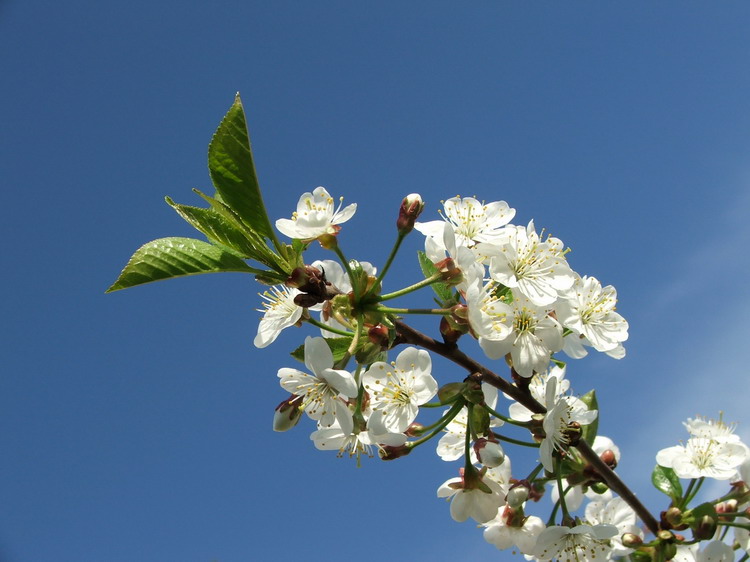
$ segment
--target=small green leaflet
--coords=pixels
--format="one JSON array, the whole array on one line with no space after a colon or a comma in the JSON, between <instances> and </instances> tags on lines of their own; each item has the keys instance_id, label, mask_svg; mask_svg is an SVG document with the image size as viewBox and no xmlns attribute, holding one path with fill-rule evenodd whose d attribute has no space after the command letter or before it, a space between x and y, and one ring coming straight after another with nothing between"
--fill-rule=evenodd
<instances>
[{"instance_id":1,"label":"small green leaflet","mask_svg":"<svg viewBox=\"0 0 750 562\"><path fill-rule=\"evenodd\" d=\"M154 240L144 245L134 253L115 282L106 292L111 292L155 281L196 274L231 271L260 274L265 272L250 267L234 253L206 242L189 238L171 237Z\"/></svg>"},{"instance_id":2,"label":"small green leaflet","mask_svg":"<svg viewBox=\"0 0 750 562\"><path fill-rule=\"evenodd\" d=\"M342 359L343 358L352 342L352 338L346 337L341 337L339 338L324 338L333 354L334 363ZM300 362L304 363L304 344L302 344L293 351L291 353L292 356Z\"/></svg>"},{"instance_id":3,"label":"small green leaflet","mask_svg":"<svg viewBox=\"0 0 750 562\"><path fill-rule=\"evenodd\" d=\"M437 282L430 285L438 297L440 301L441 306L453 301L455 299L454 292L447 284L441 282ZM438 272L436 267L423 251L418 251L418 258L420 266L425 278L429 278Z\"/></svg>"},{"instance_id":4,"label":"small green leaflet","mask_svg":"<svg viewBox=\"0 0 750 562\"><path fill-rule=\"evenodd\" d=\"M670 497L675 505L679 504L683 492L681 484L673 469L666 467L656 465L652 473L652 482L655 488Z\"/></svg>"}]
</instances>

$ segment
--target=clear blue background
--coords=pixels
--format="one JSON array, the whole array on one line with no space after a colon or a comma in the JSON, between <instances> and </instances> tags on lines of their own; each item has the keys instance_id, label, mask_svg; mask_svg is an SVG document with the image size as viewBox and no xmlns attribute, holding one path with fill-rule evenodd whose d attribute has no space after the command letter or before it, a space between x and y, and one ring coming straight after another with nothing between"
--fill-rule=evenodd
<instances>
[{"instance_id":1,"label":"clear blue background","mask_svg":"<svg viewBox=\"0 0 750 562\"><path fill-rule=\"evenodd\" d=\"M436 218L440 200L457 194L507 202L518 210L517 224L533 218L574 249L568 258L575 269L619 288L619 310L631 323L627 358L619 362L602 355L571 363L568 373L577 392L599 389L602 431L622 447L621 474L656 512L666 503L648 488L655 452L685 437L680 421L699 413L747 423L747 374L750 181L750 5L745 2L407 2L124 2L9 0L0 2L0 179L2 187L3 297L0 303L0 560L15 562L325 560L329 561L509 559L485 542L473 523L456 524L435 491L459 466L439 461L430 445L393 464L370 459L358 470L352 461L314 450L309 419L285 435L271 432L272 409L283 397L275 371L295 363L286 353L300 342L301 332L286 334L271 349L254 349L260 288L249 275L194 276L104 295L135 248L162 236L199 236L162 201L166 194L183 203L201 204L190 188L210 189L206 165L207 141L239 89L246 105L261 184L272 219L290 216L301 193L321 185L361 206L340 237L348 255L381 264L392 238L400 197L418 191L428 202L425 218ZM415 233L387 283L392 289L419 278L413 254L423 243ZM535 461L510 449L517 477L529 473ZM435 376L444 383L464 374L436 360ZM310 259L329 257L316 248ZM434 335L434 323L418 324Z\"/></svg>"}]
</instances>

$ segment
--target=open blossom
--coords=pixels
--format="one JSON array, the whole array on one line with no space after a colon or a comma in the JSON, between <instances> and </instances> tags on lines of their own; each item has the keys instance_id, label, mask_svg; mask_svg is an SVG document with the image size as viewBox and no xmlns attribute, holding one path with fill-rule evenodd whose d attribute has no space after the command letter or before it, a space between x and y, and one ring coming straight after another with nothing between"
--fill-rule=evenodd
<instances>
[{"instance_id":1,"label":"open blossom","mask_svg":"<svg viewBox=\"0 0 750 562\"><path fill-rule=\"evenodd\" d=\"M482 477L481 472L474 475L488 488L488 492L465 481L464 474L464 469L460 469L461 477L450 479L442 484L437 491L438 497L450 498L451 503L450 510L452 518L458 522L466 521L470 517L479 523L484 523L494 518L505 501L505 494L499 484L490 478Z\"/></svg>"},{"instance_id":2,"label":"open blossom","mask_svg":"<svg viewBox=\"0 0 750 562\"><path fill-rule=\"evenodd\" d=\"M545 436L540 446L540 456L542 464L546 470L553 472L554 468L553 455L554 451L563 451L569 446L569 439L567 432L571 423L575 422L581 425L587 425L593 422L599 413L595 410L589 410L584 402L572 396L558 396L556 390L557 378L550 378L547 384L545 405L547 409L543 422L543 428L545 432Z\"/></svg>"},{"instance_id":3,"label":"open blossom","mask_svg":"<svg viewBox=\"0 0 750 562\"><path fill-rule=\"evenodd\" d=\"M545 372L550 362L551 354L562 349L563 341L561 326L544 308L537 306L524 296L513 292L513 302L509 305L510 313L505 321L510 328L504 337L499 336L503 332L498 326L495 330L498 336L495 340L484 336L479 336L479 344L487 356L492 359L498 359L510 353L513 367L518 374L526 378L532 377L535 372ZM501 303L494 304L498 309L498 313L502 314L499 308Z\"/></svg>"},{"instance_id":4,"label":"open blossom","mask_svg":"<svg viewBox=\"0 0 750 562\"><path fill-rule=\"evenodd\" d=\"M506 237L501 242L479 244L478 251L483 255L490 258L489 273L492 279L524 295L537 306L546 306L554 303L560 293L570 288L574 283L575 275L565 259L562 242L558 238L550 237L543 241L535 231L533 221L526 227L519 226L508 228Z\"/></svg>"},{"instance_id":5,"label":"open blossom","mask_svg":"<svg viewBox=\"0 0 750 562\"><path fill-rule=\"evenodd\" d=\"M616 557L625 556L634 550L624 546L621 541L622 534L629 533L643 538L643 532L636 524L637 518L633 509L621 497L615 497L607 501L592 501L586 506L585 519L590 525L603 524L614 525L617 529L617 534L610 539L612 548L611 556Z\"/></svg>"},{"instance_id":6,"label":"open blossom","mask_svg":"<svg viewBox=\"0 0 750 562\"><path fill-rule=\"evenodd\" d=\"M617 534L617 527L608 524L588 525L583 524L574 527L560 526L551 526L542 531L538 537L534 554L536 558L543 561L555 559L560 562L590 562L609 559L612 548L609 540Z\"/></svg>"},{"instance_id":7,"label":"open blossom","mask_svg":"<svg viewBox=\"0 0 750 562\"><path fill-rule=\"evenodd\" d=\"M295 325L302 316L303 308L294 303L294 297L301 292L297 289L291 289L284 286L272 287L260 296L267 302L262 303L265 310L259 325L257 334L254 340L254 345L259 348L263 348L271 344L278 336L283 329Z\"/></svg>"},{"instance_id":8,"label":"open blossom","mask_svg":"<svg viewBox=\"0 0 750 562\"><path fill-rule=\"evenodd\" d=\"M317 260L311 263L311 267L317 268L324 273L326 281L330 283L342 293L346 294L352 291L351 281L339 262L332 260ZM327 313L330 311L329 300L324 303L315 305L309 308L314 311L321 311L321 315L320 322L335 329L344 330L351 329L351 326L344 325L332 316ZM377 271L375 267L369 262L359 262L362 269L368 276L375 276ZM321 327L321 335L324 337L332 337L331 332Z\"/></svg>"},{"instance_id":9,"label":"open blossom","mask_svg":"<svg viewBox=\"0 0 750 562\"><path fill-rule=\"evenodd\" d=\"M628 338L628 324L621 315L614 311L617 300L616 291L611 285L603 288L597 278L585 276L577 279L571 288L562 294L555 307L557 317L561 324L578 336L581 342L593 347L598 351L605 352L612 351Z\"/></svg>"},{"instance_id":10,"label":"open blossom","mask_svg":"<svg viewBox=\"0 0 750 562\"><path fill-rule=\"evenodd\" d=\"M676 554L672 559L673 562L733 562L735 559L735 555L731 546L718 540L713 540L699 550L700 545L696 544L688 546L684 545L678 545Z\"/></svg>"},{"instance_id":11,"label":"open blossom","mask_svg":"<svg viewBox=\"0 0 750 562\"><path fill-rule=\"evenodd\" d=\"M731 442L735 443L740 442L740 437L734 433L736 428L736 424L724 422L722 419L716 420L699 417L694 418L689 418L683 424L686 428L692 437L699 437L711 439L721 442Z\"/></svg>"},{"instance_id":12,"label":"open blossom","mask_svg":"<svg viewBox=\"0 0 750 562\"><path fill-rule=\"evenodd\" d=\"M734 477L738 468L747 457L748 450L742 443L736 442L717 441L716 439L703 437L691 437L684 446L679 445L662 449L657 453L656 460L659 465L673 469L679 478L694 478L707 477L719 480L727 480Z\"/></svg>"},{"instance_id":13,"label":"open blossom","mask_svg":"<svg viewBox=\"0 0 750 562\"><path fill-rule=\"evenodd\" d=\"M308 374L292 368L283 368L278 371L281 386L290 393L303 397L302 407L311 419L317 420L322 427L330 427L337 421L346 433L352 430L351 414L346 404L340 397L355 398L358 393L358 387L352 375L347 371L333 369L333 355L324 338L313 338L308 336L305 341L304 354L306 365L313 375Z\"/></svg>"},{"instance_id":14,"label":"open blossom","mask_svg":"<svg viewBox=\"0 0 750 562\"><path fill-rule=\"evenodd\" d=\"M444 429L445 434L441 436L437 446L437 454L443 460L448 462L457 460L464 455L467 426L468 409L465 406L448 424ZM496 388L486 383L482 383L482 390L484 397L484 401L489 407L494 409L497 403L498 393ZM491 421L491 427L498 427L504 424L502 420L493 417ZM469 451L472 456L472 463L477 461L473 448Z\"/></svg>"},{"instance_id":15,"label":"open blossom","mask_svg":"<svg viewBox=\"0 0 750 562\"><path fill-rule=\"evenodd\" d=\"M343 429L338 422L329 427L321 427L309 436L318 450L337 450L339 458L345 455L356 458L358 464L362 456L373 457L376 449L383 445L394 446L402 446L406 441L406 436L402 433L379 432L379 430L371 427L369 423L367 429L356 432L352 429Z\"/></svg>"},{"instance_id":16,"label":"open blossom","mask_svg":"<svg viewBox=\"0 0 750 562\"><path fill-rule=\"evenodd\" d=\"M472 197L454 197L444 201L444 209L443 218L455 234L456 241L459 246L470 247L479 242L489 242L495 239L504 232L504 228L515 215L515 209L510 208L504 200L485 204ZM443 237L443 221L430 221L415 223L415 228L429 238L433 238L437 244L441 244Z\"/></svg>"},{"instance_id":17,"label":"open blossom","mask_svg":"<svg viewBox=\"0 0 750 562\"><path fill-rule=\"evenodd\" d=\"M496 517L484 524L486 528L483 533L484 539L502 551L516 546L524 555L533 555L536 545L537 538L546 527L544 523L538 516L526 516L519 522L514 521L515 511L507 505L501 509ZM521 523L517 527L514 523Z\"/></svg>"},{"instance_id":18,"label":"open blossom","mask_svg":"<svg viewBox=\"0 0 750 562\"><path fill-rule=\"evenodd\" d=\"M541 373L537 373L530 379L528 389L532 397L539 403L544 403L546 399L546 390L548 382L551 378L556 378L556 399L565 394L569 390L570 383L565 377L566 368L554 364L547 372ZM509 407L509 417L515 420L523 422L531 421L533 412L518 402L513 402Z\"/></svg>"},{"instance_id":19,"label":"open blossom","mask_svg":"<svg viewBox=\"0 0 750 562\"><path fill-rule=\"evenodd\" d=\"M291 238L305 240L313 240L325 234L336 235L340 229L338 225L349 220L356 211L357 205L352 203L341 210L341 202L338 208L334 210L334 200L324 187L318 187L311 193L307 192L302 195L297 204L297 210L293 214L291 219L277 219L276 224L277 229L283 234Z\"/></svg>"},{"instance_id":20,"label":"open blossom","mask_svg":"<svg viewBox=\"0 0 750 562\"><path fill-rule=\"evenodd\" d=\"M431 360L429 352L412 347L408 347L397 356L396 361L390 364L381 361L373 363L362 377L362 383L370 398L370 409L382 412L384 427L393 432L403 432L415 420L419 410L419 405L426 403L436 394L438 388L437 383L431 375Z\"/></svg>"}]
</instances>

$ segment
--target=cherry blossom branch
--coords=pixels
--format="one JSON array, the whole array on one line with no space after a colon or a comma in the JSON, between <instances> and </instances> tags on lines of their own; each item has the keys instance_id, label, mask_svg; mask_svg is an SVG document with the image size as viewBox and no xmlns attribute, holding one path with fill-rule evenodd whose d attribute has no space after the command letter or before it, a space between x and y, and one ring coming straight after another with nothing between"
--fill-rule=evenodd
<instances>
[{"instance_id":1,"label":"cherry blossom branch","mask_svg":"<svg viewBox=\"0 0 750 562\"><path fill-rule=\"evenodd\" d=\"M440 355L450 360L474 374L478 374L482 381L494 386L533 412L542 414L546 413L546 409L529 394L520 389L466 355L454 344L446 344L435 340L397 319L395 323L396 329L403 342L423 347ZM657 521L635 495L610 467L602 461L585 440L581 439L576 446L582 456L594 469L601 477L603 481L627 503L631 506L647 527L652 533L656 534L660 528Z\"/></svg>"}]
</instances>

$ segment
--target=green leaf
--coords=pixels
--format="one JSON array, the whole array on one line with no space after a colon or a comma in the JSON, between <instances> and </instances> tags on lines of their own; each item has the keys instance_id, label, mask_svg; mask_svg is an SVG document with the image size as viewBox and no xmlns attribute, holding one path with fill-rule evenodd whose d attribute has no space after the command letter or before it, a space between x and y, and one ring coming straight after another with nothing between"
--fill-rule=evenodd
<instances>
[{"instance_id":1,"label":"green leaf","mask_svg":"<svg viewBox=\"0 0 750 562\"><path fill-rule=\"evenodd\" d=\"M214 134L208 149L208 165L211 179L222 201L235 211L240 218L257 233L274 241L275 236L263 202L255 169L244 110L238 93L232 105Z\"/></svg>"},{"instance_id":2,"label":"green leaf","mask_svg":"<svg viewBox=\"0 0 750 562\"><path fill-rule=\"evenodd\" d=\"M166 202L185 220L195 228L204 234L211 242L223 245L233 250L245 258L252 258L256 253L255 248L247 239L244 234L215 210L195 207L175 203L171 198L166 197Z\"/></svg>"},{"instance_id":3,"label":"green leaf","mask_svg":"<svg viewBox=\"0 0 750 562\"><path fill-rule=\"evenodd\" d=\"M263 238L248 227L234 211L227 205L218 199L209 196L194 188L195 192L210 204L212 209L222 217L237 230L243 233L244 237L252 248L251 258L268 266L281 273L289 274L293 268L289 267L285 260L280 257L272 250L268 246Z\"/></svg>"},{"instance_id":4,"label":"green leaf","mask_svg":"<svg viewBox=\"0 0 750 562\"><path fill-rule=\"evenodd\" d=\"M324 338L329 347L333 353L334 363L342 359L346 353L353 339L349 337L341 337L339 338ZM304 343L290 353L294 358L303 363L304 363Z\"/></svg>"},{"instance_id":5,"label":"green leaf","mask_svg":"<svg viewBox=\"0 0 750 562\"><path fill-rule=\"evenodd\" d=\"M155 240L144 245L134 253L116 281L106 292L110 292L160 280L196 274L232 271L260 274L265 272L250 267L236 254L203 241L189 238L172 237Z\"/></svg>"},{"instance_id":6,"label":"green leaf","mask_svg":"<svg viewBox=\"0 0 750 562\"><path fill-rule=\"evenodd\" d=\"M593 422L582 427L582 437L589 445L593 445L594 440L597 435L599 420L599 413ZM579 398L585 403L589 410L599 410L595 390L592 390Z\"/></svg>"},{"instance_id":7,"label":"green leaf","mask_svg":"<svg viewBox=\"0 0 750 562\"><path fill-rule=\"evenodd\" d=\"M652 473L652 482L655 488L670 497L676 506L679 502L683 492L681 484L679 479L671 468L656 465Z\"/></svg>"},{"instance_id":8,"label":"green leaf","mask_svg":"<svg viewBox=\"0 0 750 562\"><path fill-rule=\"evenodd\" d=\"M454 291L446 284L441 282L437 282L430 285L438 297L442 306L455 300ZM436 267L423 251L418 251L418 258L420 266L425 278L429 278L438 272Z\"/></svg>"}]
</instances>

